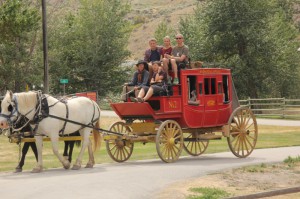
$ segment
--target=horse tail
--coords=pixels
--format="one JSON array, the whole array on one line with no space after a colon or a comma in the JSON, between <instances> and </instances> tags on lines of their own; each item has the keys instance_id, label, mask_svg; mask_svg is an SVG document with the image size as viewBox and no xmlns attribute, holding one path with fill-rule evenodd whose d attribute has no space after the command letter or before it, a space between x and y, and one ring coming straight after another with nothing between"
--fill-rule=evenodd
<instances>
[{"instance_id":1,"label":"horse tail","mask_svg":"<svg viewBox=\"0 0 300 199\"><path fill-rule=\"evenodd\" d=\"M98 131L100 130L96 130L100 128L100 117L99 120L96 122L95 127L97 129L93 129L94 146L94 151L95 151L100 148L101 144L102 134Z\"/></svg>"}]
</instances>

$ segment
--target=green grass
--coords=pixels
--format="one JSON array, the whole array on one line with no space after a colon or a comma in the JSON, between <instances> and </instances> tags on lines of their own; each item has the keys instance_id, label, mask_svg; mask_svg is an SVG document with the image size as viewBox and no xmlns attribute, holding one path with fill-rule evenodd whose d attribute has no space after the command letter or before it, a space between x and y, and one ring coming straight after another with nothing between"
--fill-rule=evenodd
<instances>
[{"instance_id":1,"label":"green grass","mask_svg":"<svg viewBox=\"0 0 300 199\"><path fill-rule=\"evenodd\" d=\"M250 166L242 167L242 170L245 172L255 173L259 172L260 173L264 173L268 166L266 165L268 164L263 163L259 165L254 165Z\"/></svg>"},{"instance_id":2,"label":"green grass","mask_svg":"<svg viewBox=\"0 0 300 199\"><path fill-rule=\"evenodd\" d=\"M198 187L200 188L190 188L189 190L194 193L199 194L201 195L191 195L186 198L191 199L218 199L230 196L230 194L223 190L216 188L202 187Z\"/></svg>"},{"instance_id":3,"label":"green grass","mask_svg":"<svg viewBox=\"0 0 300 199\"><path fill-rule=\"evenodd\" d=\"M290 156L287 156L289 157L285 159L284 162L285 163L291 164L292 162L292 164L300 162L300 156L298 156L294 158Z\"/></svg>"},{"instance_id":4,"label":"green grass","mask_svg":"<svg viewBox=\"0 0 300 199\"><path fill-rule=\"evenodd\" d=\"M259 126L259 134L256 149L261 148L281 147L292 146L300 146L300 131L298 127L289 127L267 126ZM0 171L13 171L18 162L19 148L17 144L9 143L7 137L0 136ZM148 143L144 145L137 141L134 145L133 153L129 161L158 158L155 143ZM44 142L43 159L45 168L62 168L61 164L53 154L50 142ZM208 148L205 154L209 153L228 152L230 151L225 137L220 140L214 140L210 141ZM100 150L95 152L95 160L97 164L114 162L106 152L105 143L103 142ZM31 170L36 164L36 160L30 148L25 161L24 170ZM103 118L101 124L101 128L108 129L110 124L111 124L119 119ZM79 148L75 147L73 154L73 162L75 161L79 152ZM85 166L88 156L86 151L82 164ZM61 154L63 151L63 142L59 142L59 147ZM187 154L184 150L180 156L186 156Z\"/></svg>"},{"instance_id":5,"label":"green grass","mask_svg":"<svg viewBox=\"0 0 300 199\"><path fill-rule=\"evenodd\" d=\"M288 158L286 158L283 162L289 166L291 168L292 168L297 164L300 162L300 156L298 155L299 156L292 158L294 157L288 156Z\"/></svg>"}]
</instances>

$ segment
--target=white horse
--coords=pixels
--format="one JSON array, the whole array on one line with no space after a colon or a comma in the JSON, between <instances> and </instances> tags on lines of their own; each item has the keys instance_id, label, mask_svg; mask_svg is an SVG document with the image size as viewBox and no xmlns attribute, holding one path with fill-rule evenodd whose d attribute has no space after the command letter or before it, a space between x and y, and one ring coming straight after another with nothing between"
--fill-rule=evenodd
<instances>
[{"instance_id":1,"label":"white horse","mask_svg":"<svg viewBox=\"0 0 300 199\"><path fill-rule=\"evenodd\" d=\"M81 150L75 163L71 169L77 170L81 168L81 161L86 147L88 147L89 156L89 160L85 168L92 168L95 163L93 154L92 145L89 138L90 136L91 130L93 130L94 145L94 150L100 147L100 142L101 134L96 130L89 127L93 126L99 129L100 109L96 103L88 98L84 97L80 97L69 99L66 104L49 95L43 95L39 92L26 92L13 94L11 91L7 91L1 105L0 124L0 128L8 128L13 122L17 120L19 114L28 118L33 129L35 129L34 133L38 152L38 162L36 167L31 172L41 172L43 168L42 155L43 135L50 137L52 145L53 152L58 158L63 165L65 169L70 169L70 162L64 158L58 151L59 134L61 133L65 135L79 130L82 137L82 145ZM45 99L48 104L47 108L49 108L49 114L45 113L44 107ZM71 123L67 121L55 118L55 117L62 118L75 122L78 124ZM42 104L43 97L44 99Z\"/></svg>"}]
</instances>

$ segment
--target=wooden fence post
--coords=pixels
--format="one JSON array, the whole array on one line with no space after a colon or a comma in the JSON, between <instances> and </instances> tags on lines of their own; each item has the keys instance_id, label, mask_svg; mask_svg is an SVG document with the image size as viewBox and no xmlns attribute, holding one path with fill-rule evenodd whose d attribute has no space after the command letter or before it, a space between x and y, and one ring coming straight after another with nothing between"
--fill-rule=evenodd
<instances>
[{"instance_id":1,"label":"wooden fence post","mask_svg":"<svg viewBox=\"0 0 300 199\"><path fill-rule=\"evenodd\" d=\"M248 97L248 106L251 110L251 100L250 99L252 98Z\"/></svg>"},{"instance_id":2,"label":"wooden fence post","mask_svg":"<svg viewBox=\"0 0 300 199\"><path fill-rule=\"evenodd\" d=\"M285 118L285 111L286 101L284 96L282 106L282 117Z\"/></svg>"}]
</instances>

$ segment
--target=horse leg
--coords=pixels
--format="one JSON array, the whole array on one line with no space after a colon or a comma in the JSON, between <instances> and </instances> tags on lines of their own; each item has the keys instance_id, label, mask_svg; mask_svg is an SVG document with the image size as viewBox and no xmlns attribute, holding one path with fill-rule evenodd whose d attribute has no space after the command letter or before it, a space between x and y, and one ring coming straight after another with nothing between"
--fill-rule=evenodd
<instances>
[{"instance_id":1,"label":"horse leg","mask_svg":"<svg viewBox=\"0 0 300 199\"><path fill-rule=\"evenodd\" d=\"M64 158L70 161L71 162L70 158L69 160L68 150L70 142L68 141L64 141L64 150L63 154Z\"/></svg>"},{"instance_id":2,"label":"horse leg","mask_svg":"<svg viewBox=\"0 0 300 199\"><path fill-rule=\"evenodd\" d=\"M30 143L29 142L25 142L22 149L22 154L21 159L18 165L15 169L15 172L22 172L22 168L24 164L26 155L28 151Z\"/></svg>"},{"instance_id":3,"label":"horse leg","mask_svg":"<svg viewBox=\"0 0 300 199\"><path fill-rule=\"evenodd\" d=\"M59 153L58 149L59 139L58 137L51 137L51 141L53 153L55 154L62 164L65 169L69 169L70 167L70 162L67 160L60 154Z\"/></svg>"},{"instance_id":4,"label":"horse leg","mask_svg":"<svg viewBox=\"0 0 300 199\"><path fill-rule=\"evenodd\" d=\"M93 168L93 167L95 163L93 152L92 148L92 144L90 140L89 142L88 149L89 156L89 160L85 168Z\"/></svg>"},{"instance_id":5,"label":"horse leg","mask_svg":"<svg viewBox=\"0 0 300 199\"><path fill-rule=\"evenodd\" d=\"M72 161L72 155L74 147L75 141L69 141L69 153L68 157L70 164Z\"/></svg>"},{"instance_id":6,"label":"horse leg","mask_svg":"<svg viewBox=\"0 0 300 199\"><path fill-rule=\"evenodd\" d=\"M33 167L32 173L38 173L42 171L43 169L42 151L43 145L43 137L41 136L35 136L36 141L36 145L37 149L38 159L37 165L34 169Z\"/></svg>"},{"instance_id":7,"label":"horse leg","mask_svg":"<svg viewBox=\"0 0 300 199\"><path fill-rule=\"evenodd\" d=\"M30 142L30 146L35 156L36 160L37 162L38 160L38 156L37 147L35 142Z\"/></svg>"},{"instance_id":8,"label":"horse leg","mask_svg":"<svg viewBox=\"0 0 300 199\"><path fill-rule=\"evenodd\" d=\"M82 158L84 154L85 148L89 145L90 139L89 141L90 129L86 128L81 130L80 129L80 134L81 134L83 139L82 142L82 146L80 152L76 161L72 168L73 170L77 170L81 168Z\"/></svg>"}]
</instances>

